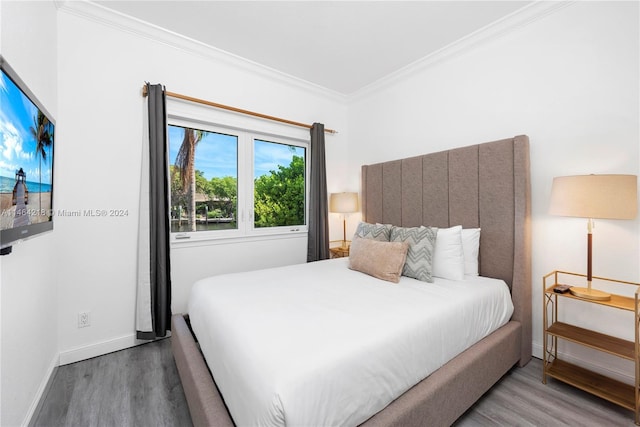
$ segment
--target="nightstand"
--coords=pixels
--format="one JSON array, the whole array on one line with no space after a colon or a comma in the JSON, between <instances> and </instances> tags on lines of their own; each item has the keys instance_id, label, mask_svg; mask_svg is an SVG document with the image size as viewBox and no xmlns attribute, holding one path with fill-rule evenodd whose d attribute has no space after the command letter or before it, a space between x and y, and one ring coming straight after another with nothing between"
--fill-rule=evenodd
<instances>
[{"instance_id":1,"label":"nightstand","mask_svg":"<svg viewBox=\"0 0 640 427\"><path fill-rule=\"evenodd\" d=\"M553 271L543 277L543 383L546 383L547 376L557 379L623 407L634 411L636 425L640 425L640 397L637 392L640 387L640 359L638 353L640 346L640 283L629 282L598 277L592 278L620 285L630 285L635 287L635 293L633 297L611 294L611 299L606 301L585 299L573 295L569 292L559 293L553 290L559 285L569 282L582 282L586 275L559 271ZM580 301L584 304L598 304L606 307L634 312L634 322L635 334L635 342L621 339L578 326L572 323L559 321L560 302L569 300ZM558 340L565 340L632 361L635 365L635 385L626 384L589 370L579 364L569 363L558 356Z\"/></svg>"},{"instance_id":2,"label":"nightstand","mask_svg":"<svg viewBox=\"0 0 640 427\"><path fill-rule=\"evenodd\" d=\"M349 247L343 248L345 247L334 247L330 248L330 257L331 259L335 258L348 257L349 255Z\"/></svg>"}]
</instances>

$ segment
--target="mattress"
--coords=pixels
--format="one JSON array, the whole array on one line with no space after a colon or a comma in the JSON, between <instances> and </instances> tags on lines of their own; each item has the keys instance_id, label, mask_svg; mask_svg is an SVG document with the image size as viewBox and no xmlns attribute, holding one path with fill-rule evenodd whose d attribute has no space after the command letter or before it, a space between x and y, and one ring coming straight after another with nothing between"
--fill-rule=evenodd
<instances>
[{"instance_id":1,"label":"mattress","mask_svg":"<svg viewBox=\"0 0 640 427\"><path fill-rule=\"evenodd\" d=\"M403 393L461 352L506 323L514 311L507 285L500 280L468 275L462 282L435 278L434 284L403 277L397 285L348 269L348 258L337 259L251 272L210 277L199 281L193 285L188 308L192 329L233 419L237 426L327 426L358 425L382 409Z\"/></svg>"}]
</instances>

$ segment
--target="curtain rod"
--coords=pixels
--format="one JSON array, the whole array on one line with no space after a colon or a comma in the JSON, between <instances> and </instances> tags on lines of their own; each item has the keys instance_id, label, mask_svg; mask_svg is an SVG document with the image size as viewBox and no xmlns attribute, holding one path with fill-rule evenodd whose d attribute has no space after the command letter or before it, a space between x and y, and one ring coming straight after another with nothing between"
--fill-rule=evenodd
<instances>
[{"instance_id":1,"label":"curtain rod","mask_svg":"<svg viewBox=\"0 0 640 427\"><path fill-rule=\"evenodd\" d=\"M249 115L265 119L279 122L295 126L311 129L313 125L306 124L264 114L238 108L192 97L172 92L165 91L166 96L180 99L213 107L227 110L247 115ZM325 128L323 132L333 134L339 133L336 130ZM142 97L147 97L147 86L144 84L142 91Z\"/></svg>"}]
</instances>

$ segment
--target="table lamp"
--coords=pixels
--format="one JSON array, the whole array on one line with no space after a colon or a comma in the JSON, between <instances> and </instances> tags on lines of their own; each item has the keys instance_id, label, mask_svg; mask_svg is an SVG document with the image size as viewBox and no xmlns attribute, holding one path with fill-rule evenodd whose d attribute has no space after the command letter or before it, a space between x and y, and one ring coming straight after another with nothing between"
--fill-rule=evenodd
<instances>
[{"instance_id":1,"label":"table lamp","mask_svg":"<svg viewBox=\"0 0 640 427\"><path fill-rule=\"evenodd\" d=\"M343 233L342 248L347 248L346 235L346 215L350 213L358 212L358 194L354 192L342 192L340 193L331 193L330 196L329 208L330 212L339 213L343 214Z\"/></svg>"},{"instance_id":2,"label":"table lamp","mask_svg":"<svg viewBox=\"0 0 640 427\"><path fill-rule=\"evenodd\" d=\"M635 219L637 212L637 175L582 175L580 176L567 176L554 178L552 188L551 201L549 213L555 215L587 218L587 287L571 287L570 292L575 296L587 299L605 301L610 299L610 294L596 289L592 289L592 233L594 226L593 219Z\"/></svg>"}]
</instances>

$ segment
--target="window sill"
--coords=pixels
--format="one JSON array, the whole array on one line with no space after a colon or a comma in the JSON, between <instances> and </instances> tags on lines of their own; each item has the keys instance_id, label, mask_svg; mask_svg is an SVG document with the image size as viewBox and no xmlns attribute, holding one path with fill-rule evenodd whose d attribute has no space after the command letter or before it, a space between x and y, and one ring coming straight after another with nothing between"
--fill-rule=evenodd
<instances>
[{"instance_id":1,"label":"window sill","mask_svg":"<svg viewBox=\"0 0 640 427\"><path fill-rule=\"evenodd\" d=\"M176 249L189 248L194 247L244 243L249 242L264 241L286 239L300 239L308 237L306 227L305 229L271 232L260 234L245 235L239 236L238 235L221 237L203 236L199 236L192 234L187 238L180 238L176 239L176 235L185 234L183 233L171 233L170 240L170 249Z\"/></svg>"}]
</instances>

